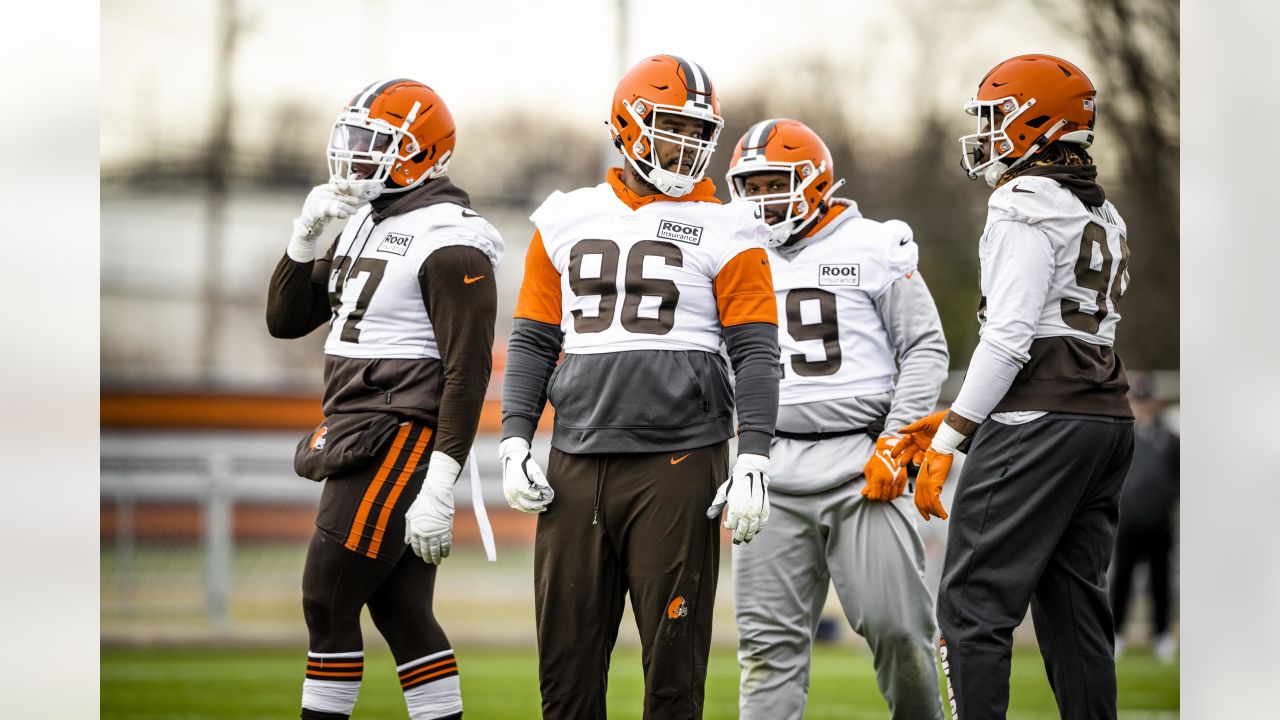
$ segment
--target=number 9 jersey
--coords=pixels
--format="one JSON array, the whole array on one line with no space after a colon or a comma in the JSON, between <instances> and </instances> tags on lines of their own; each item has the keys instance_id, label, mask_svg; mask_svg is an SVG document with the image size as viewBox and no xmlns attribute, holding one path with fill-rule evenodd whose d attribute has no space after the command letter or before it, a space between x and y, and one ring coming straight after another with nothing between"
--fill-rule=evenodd
<instances>
[{"instance_id":1,"label":"number 9 jersey","mask_svg":"<svg viewBox=\"0 0 1280 720\"><path fill-rule=\"evenodd\" d=\"M880 223L861 216L851 201L836 199L833 204L845 204L845 209L823 234L831 238L823 242L808 242L797 255L788 248L770 250L780 324L779 339L783 369L779 403L789 405L888 393L893 390L897 365L894 352L875 302L893 282L916 271L919 251L909 227L898 219Z\"/></svg>"}]
</instances>

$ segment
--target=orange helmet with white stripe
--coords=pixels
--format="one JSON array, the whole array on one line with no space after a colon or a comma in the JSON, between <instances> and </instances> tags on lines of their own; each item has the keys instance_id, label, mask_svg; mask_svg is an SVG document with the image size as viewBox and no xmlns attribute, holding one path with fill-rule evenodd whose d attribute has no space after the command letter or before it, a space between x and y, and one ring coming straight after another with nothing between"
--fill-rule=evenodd
<instances>
[{"instance_id":1,"label":"orange helmet with white stripe","mask_svg":"<svg viewBox=\"0 0 1280 720\"><path fill-rule=\"evenodd\" d=\"M786 211L782 219L771 225L771 238L766 242L770 246L783 245L794 235L803 235L820 216L828 201L845 180L835 181L832 157L826 145L818 135L803 123L789 119L769 119L757 123L749 128L735 147L726 178L733 200L745 199L760 205L762 210L785 203ZM748 195L745 186L746 177L758 173L786 173L790 187L785 191Z\"/></svg>"},{"instance_id":2,"label":"orange helmet with white stripe","mask_svg":"<svg viewBox=\"0 0 1280 720\"><path fill-rule=\"evenodd\" d=\"M673 55L664 54L644 58L617 83L608 124L615 144L638 174L664 194L674 197L684 196L703 178L723 124L714 88L707 74L698 64ZM690 118L699 121L692 132L679 132L669 127L671 117ZM658 153L658 143L669 143L680 150L666 168Z\"/></svg>"},{"instance_id":3,"label":"orange helmet with white stripe","mask_svg":"<svg viewBox=\"0 0 1280 720\"><path fill-rule=\"evenodd\" d=\"M963 166L972 180L982 173L990 186L995 187L1001 177L1056 142L1075 143L1087 149L1094 139L1096 89L1078 67L1065 60L1044 54L1030 54L1008 59L990 70L980 83L977 93L965 106L966 112L977 117L977 132L961 137Z\"/></svg>"},{"instance_id":4,"label":"orange helmet with white stripe","mask_svg":"<svg viewBox=\"0 0 1280 720\"><path fill-rule=\"evenodd\" d=\"M358 181L381 192L400 192L416 186L425 180L444 174L456 143L456 127L451 114L442 99L430 88L418 82L403 78L372 83L357 93L338 115L333 128L327 154L332 181Z\"/></svg>"}]
</instances>

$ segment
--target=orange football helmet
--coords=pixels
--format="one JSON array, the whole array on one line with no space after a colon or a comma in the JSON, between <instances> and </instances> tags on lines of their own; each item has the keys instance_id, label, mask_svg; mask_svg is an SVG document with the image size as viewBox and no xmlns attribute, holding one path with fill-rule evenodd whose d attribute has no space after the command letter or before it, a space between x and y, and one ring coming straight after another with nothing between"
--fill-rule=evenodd
<instances>
[{"instance_id":1,"label":"orange football helmet","mask_svg":"<svg viewBox=\"0 0 1280 720\"><path fill-rule=\"evenodd\" d=\"M844 180L835 181L831 154L822 139L803 123L788 119L772 119L759 122L750 127L735 147L726 178L731 196L735 200L745 199L762 206L787 203L787 211L782 220L771 226L771 238L765 243L772 247L784 244L793 236L803 234L820 215L827 202L837 189L844 184ZM759 172L786 172L790 178L790 189L786 192L748 196L745 192L745 178Z\"/></svg>"},{"instance_id":2,"label":"orange football helmet","mask_svg":"<svg viewBox=\"0 0 1280 720\"><path fill-rule=\"evenodd\" d=\"M1027 161L1054 142L1076 143L1087 149L1094 139L1096 89L1078 67L1063 59L1041 54L1014 57L1001 63L988 72L980 83L977 93L965 106L966 112L977 117L977 132L961 137L964 168L972 179L983 173L988 184L994 187L1003 175ZM1012 164L1005 163L1005 159L1014 159Z\"/></svg>"},{"instance_id":3,"label":"orange football helmet","mask_svg":"<svg viewBox=\"0 0 1280 720\"><path fill-rule=\"evenodd\" d=\"M425 180L444 174L456 143L456 127L451 114L444 102L431 88L407 78L372 83L355 95L339 114L334 124L327 152L331 181L356 181L384 192L400 192L416 186Z\"/></svg>"},{"instance_id":4,"label":"orange football helmet","mask_svg":"<svg viewBox=\"0 0 1280 720\"><path fill-rule=\"evenodd\" d=\"M664 194L674 197L684 196L703 178L723 124L714 88L705 71L695 63L673 55L664 54L644 58L619 81L614 94L609 122L610 133L615 144L638 174ZM701 120L701 132L694 137L658 127L659 118L668 114ZM675 170L665 169L659 159L657 145L660 141L678 146L680 153Z\"/></svg>"}]
</instances>

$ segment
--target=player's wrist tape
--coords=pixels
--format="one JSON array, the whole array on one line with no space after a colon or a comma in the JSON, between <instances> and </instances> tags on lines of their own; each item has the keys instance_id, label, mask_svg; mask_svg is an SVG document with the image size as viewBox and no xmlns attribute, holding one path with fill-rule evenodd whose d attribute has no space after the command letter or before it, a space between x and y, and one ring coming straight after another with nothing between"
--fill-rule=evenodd
<instances>
[{"instance_id":1,"label":"player's wrist tape","mask_svg":"<svg viewBox=\"0 0 1280 720\"><path fill-rule=\"evenodd\" d=\"M954 454L960 444L965 440L967 436L959 432L944 421L940 426L931 443L931 449L936 452L944 454Z\"/></svg>"},{"instance_id":2,"label":"player's wrist tape","mask_svg":"<svg viewBox=\"0 0 1280 720\"><path fill-rule=\"evenodd\" d=\"M289 257L296 262L304 263L314 261L316 252L316 242L318 235L309 235L306 228L300 220L295 218L293 222L293 233L286 251Z\"/></svg>"},{"instance_id":3,"label":"player's wrist tape","mask_svg":"<svg viewBox=\"0 0 1280 720\"><path fill-rule=\"evenodd\" d=\"M427 474L424 483L424 489L428 486L435 486L452 489L460 474L462 466L448 454L438 451L433 451L429 461Z\"/></svg>"}]
</instances>

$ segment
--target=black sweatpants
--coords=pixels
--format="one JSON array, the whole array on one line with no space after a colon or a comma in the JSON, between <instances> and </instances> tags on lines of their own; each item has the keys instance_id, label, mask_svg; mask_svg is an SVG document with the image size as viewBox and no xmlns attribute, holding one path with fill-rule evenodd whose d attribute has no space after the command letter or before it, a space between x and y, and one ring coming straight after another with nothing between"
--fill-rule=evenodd
<instances>
[{"instance_id":1,"label":"black sweatpants","mask_svg":"<svg viewBox=\"0 0 1280 720\"><path fill-rule=\"evenodd\" d=\"M705 518L718 484L728 478L727 442L692 450L647 454L572 455L552 449L547 476L556 494L547 511L538 517L535 551L535 594L543 718L547 720L605 719L607 676L625 599L629 593L641 640L645 686L644 719L677 720L701 718L719 558L719 521Z\"/></svg>"},{"instance_id":2,"label":"black sweatpants","mask_svg":"<svg viewBox=\"0 0 1280 720\"><path fill-rule=\"evenodd\" d=\"M1052 413L1022 425L1005 425L989 419L976 432L957 484L949 521L948 542L937 608L942 637L942 658L955 714L962 720L1005 718L1008 705L1012 631L1023 619L1030 602L1036 634L1061 717L1073 720L1116 718L1116 693L1111 619L1106 576L1116 532L1120 494L1134 448L1132 419Z\"/></svg>"},{"instance_id":3,"label":"black sweatpants","mask_svg":"<svg viewBox=\"0 0 1280 720\"><path fill-rule=\"evenodd\" d=\"M1172 532L1168 526L1156 527L1128 526L1122 519L1115 549L1115 572L1114 583L1111 589L1111 605L1114 616L1115 636L1121 636L1131 594L1134 571L1139 564L1147 563L1150 571L1149 580L1153 603L1154 623L1153 631L1157 636L1166 633L1169 625L1170 587L1169 567L1172 544Z\"/></svg>"}]
</instances>

